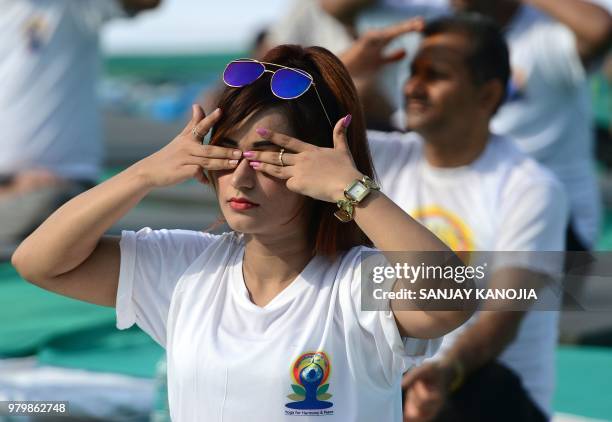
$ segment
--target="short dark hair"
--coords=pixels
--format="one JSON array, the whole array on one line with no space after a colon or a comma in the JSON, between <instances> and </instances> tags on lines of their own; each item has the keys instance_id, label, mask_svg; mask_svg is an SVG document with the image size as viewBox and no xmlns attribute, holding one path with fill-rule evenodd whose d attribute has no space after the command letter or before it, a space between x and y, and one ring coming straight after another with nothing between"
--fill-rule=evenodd
<instances>
[{"instance_id":1,"label":"short dark hair","mask_svg":"<svg viewBox=\"0 0 612 422\"><path fill-rule=\"evenodd\" d=\"M303 47L295 45L280 45L268 52L261 60L307 71L313 78L333 125L341 118L350 113L352 117L351 125L347 128L347 142L356 167L363 174L374 179L374 171L366 137L365 119L356 89L348 72L340 60L329 51L321 47ZM334 147L332 130L315 93L312 88L299 98L292 100L282 100L272 94L270 87L270 76L267 72L255 82L242 88L225 87L219 101L219 107L226 111L212 129L211 144L215 144L242 121L255 112L273 108L279 109L287 118L290 126L301 140L322 147ZM353 247L361 245L372 246L371 242L355 222L342 223L333 214L337 208L336 204L313 199L308 225L308 232L313 254L332 257Z\"/></svg>"},{"instance_id":2,"label":"short dark hair","mask_svg":"<svg viewBox=\"0 0 612 422\"><path fill-rule=\"evenodd\" d=\"M477 13L459 13L433 20L426 25L423 31L425 37L431 36L443 33L454 33L466 36L469 40L470 52L467 58L467 64L473 77L474 82L479 85L489 81L497 79L501 82L504 90L502 101L506 98L508 82L511 72L508 46L498 25L492 19Z\"/></svg>"}]
</instances>

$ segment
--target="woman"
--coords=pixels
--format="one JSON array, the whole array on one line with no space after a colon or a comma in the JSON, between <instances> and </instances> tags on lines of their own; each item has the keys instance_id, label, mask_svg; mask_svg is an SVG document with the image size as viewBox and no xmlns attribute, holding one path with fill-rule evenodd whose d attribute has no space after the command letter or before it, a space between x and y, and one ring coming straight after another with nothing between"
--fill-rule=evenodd
<instances>
[{"instance_id":1,"label":"woman","mask_svg":"<svg viewBox=\"0 0 612 422\"><path fill-rule=\"evenodd\" d=\"M360 308L360 255L370 241L382 251L446 251L446 246L383 195L366 176L373 176L360 105L348 73L339 60L325 49L281 45L268 53L264 63L246 60L233 61L225 70L224 80L228 86L220 99L220 108L207 117L196 105L189 125L166 147L64 205L23 242L13 256L13 264L25 278L46 289L75 298L117 308L118 328L127 328L135 322L167 350L170 411L175 421L256 421L289 420L310 415L341 421L396 421L401 420L400 375L432 349L429 339L439 337L468 319L469 311L362 312ZM220 235L197 232L141 229L138 233L124 232L121 239L106 237L104 233L153 189L176 184L193 177L213 184L223 216L233 231ZM202 137L213 127L211 145L201 145Z\"/></svg>"}]
</instances>

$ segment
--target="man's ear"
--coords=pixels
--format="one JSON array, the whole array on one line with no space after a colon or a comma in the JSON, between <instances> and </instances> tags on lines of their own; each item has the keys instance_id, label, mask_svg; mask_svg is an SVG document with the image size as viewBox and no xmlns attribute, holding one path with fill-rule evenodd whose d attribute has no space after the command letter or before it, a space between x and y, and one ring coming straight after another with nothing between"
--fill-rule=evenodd
<instances>
[{"instance_id":1,"label":"man's ear","mask_svg":"<svg viewBox=\"0 0 612 422\"><path fill-rule=\"evenodd\" d=\"M500 80L496 79L492 79L483 84L480 89L480 104L482 109L488 112L489 115L493 116L505 99L505 88Z\"/></svg>"}]
</instances>

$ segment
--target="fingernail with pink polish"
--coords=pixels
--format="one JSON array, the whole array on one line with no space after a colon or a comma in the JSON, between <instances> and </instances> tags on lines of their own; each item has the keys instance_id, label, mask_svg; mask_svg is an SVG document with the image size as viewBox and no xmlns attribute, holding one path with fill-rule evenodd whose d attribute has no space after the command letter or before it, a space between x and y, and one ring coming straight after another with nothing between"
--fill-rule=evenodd
<instances>
[{"instance_id":1,"label":"fingernail with pink polish","mask_svg":"<svg viewBox=\"0 0 612 422\"><path fill-rule=\"evenodd\" d=\"M267 129L263 128L257 128L256 131L256 133L263 137L267 137L269 135L269 131Z\"/></svg>"},{"instance_id":2,"label":"fingernail with pink polish","mask_svg":"<svg viewBox=\"0 0 612 422\"><path fill-rule=\"evenodd\" d=\"M344 119L342 123L342 125L344 128L348 128L352 120L352 116L351 114L347 114Z\"/></svg>"},{"instance_id":3,"label":"fingernail with pink polish","mask_svg":"<svg viewBox=\"0 0 612 422\"><path fill-rule=\"evenodd\" d=\"M254 168L259 168L261 166L261 162L259 161L251 161L250 160L249 165Z\"/></svg>"},{"instance_id":4,"label":"fingernail with pink polish","mask_svg":"<svg viewBox=\"0 0 612 422\"><path fill-rule=\"evenodd\" d=\"M243 153L243 156L246 158L253 158L255 156L255 152L253 151L247 151Z\"/></svg>"}]
</instances>

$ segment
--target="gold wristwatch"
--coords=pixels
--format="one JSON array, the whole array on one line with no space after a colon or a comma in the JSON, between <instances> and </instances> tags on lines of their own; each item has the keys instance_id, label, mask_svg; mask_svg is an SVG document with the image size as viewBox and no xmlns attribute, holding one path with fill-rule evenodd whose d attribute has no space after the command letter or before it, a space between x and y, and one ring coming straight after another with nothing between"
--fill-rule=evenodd
<instances>
[{"instance_id":1,"label":"gold wristwatch","mask_svg":"<svg viewBox=\"0 0 612 422\"><path fill-rule=\"evenodd\" d=\"M345 198L337 201L338 210L334 214L341 222L348 222L353 220L354 209L356 204L360 203L373 190L380 190L380 188L372 179L367 176L363 176L362 179L356 179L345 188L344 193Z\"/></svg>"}]
</instances>

